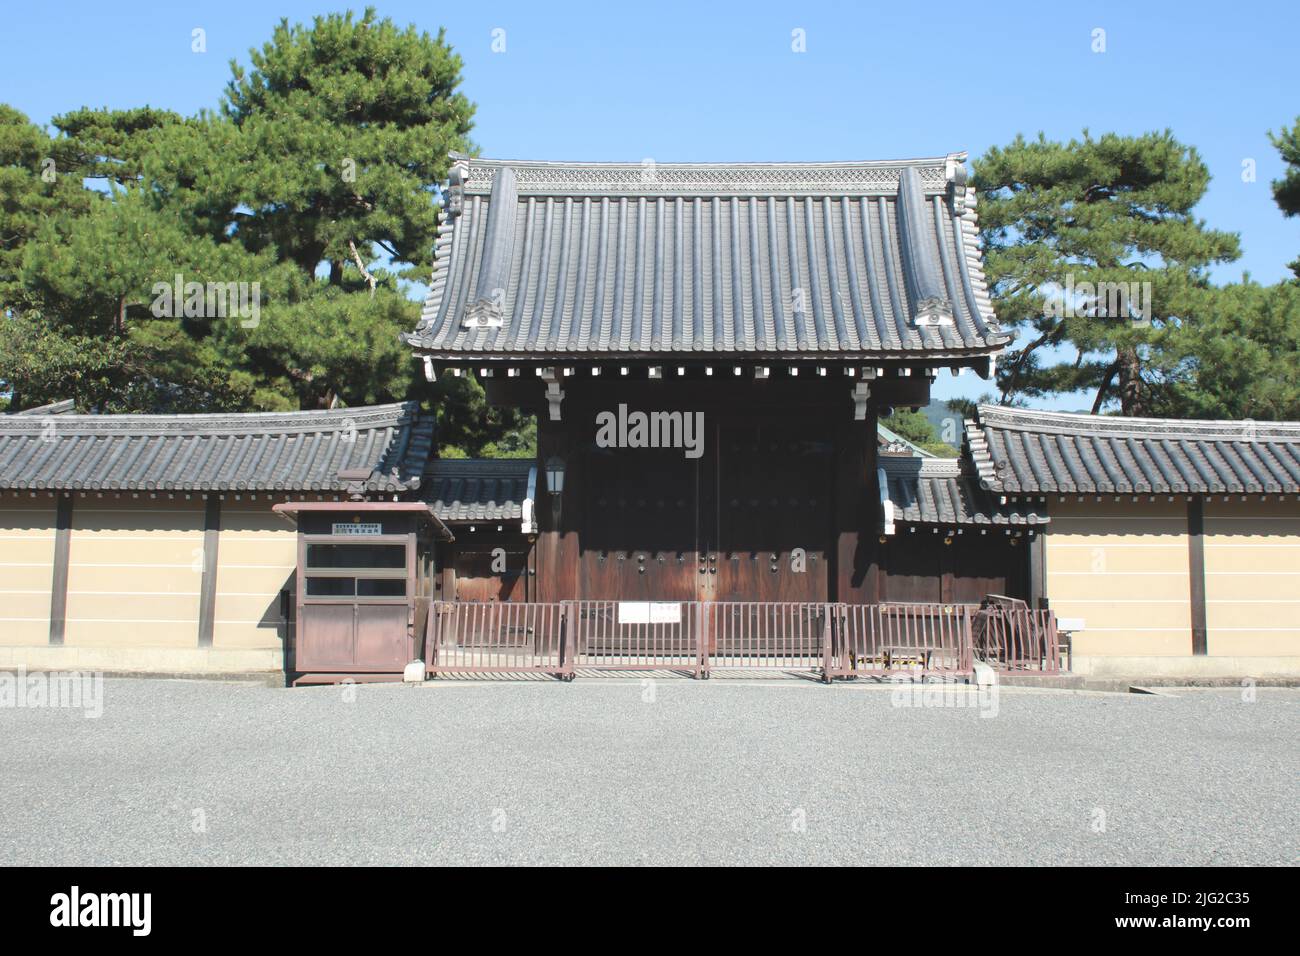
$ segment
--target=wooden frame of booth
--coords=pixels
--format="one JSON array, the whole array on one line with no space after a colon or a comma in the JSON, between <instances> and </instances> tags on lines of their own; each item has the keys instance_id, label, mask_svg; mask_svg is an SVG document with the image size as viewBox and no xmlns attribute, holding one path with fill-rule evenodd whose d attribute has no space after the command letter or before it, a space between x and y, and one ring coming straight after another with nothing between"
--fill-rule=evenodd
<instances>
[{"instance_id":1,"label":"wooden frame of booth","mask_svg":"<svg viewBox=\"0 0 1300 956\"><path fill-rule=\"evenodd\" d=\"M275 505L273 510L297 524L296 638L286 665L292 684L400 679L407 664L421 659L430 603L434 598L434 543L455 540L451 532L434 514L430 506L423 502L354 501L350 502L287 502Z\"/></svg>"}]
</instances>

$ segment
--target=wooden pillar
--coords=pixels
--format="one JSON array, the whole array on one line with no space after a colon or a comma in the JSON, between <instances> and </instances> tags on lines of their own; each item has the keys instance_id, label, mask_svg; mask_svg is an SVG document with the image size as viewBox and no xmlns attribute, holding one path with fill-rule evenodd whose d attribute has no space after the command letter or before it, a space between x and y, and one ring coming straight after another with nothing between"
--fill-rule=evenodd
<instances>
[{"instance_id":1,"label":"wooden pillar","mask_svg":"<svg viewBox=\"0 0 1300 956\"><path fill-rule=\"evenodd\" d=\"M879 570L877 556L879 494L876 485L876 427L875 410L872 406L865 421L851 418L851 409L836 411L833 497L831 518L830 577L828 584L828 599L833 602L871 603L877 600Z\"/></svg>"},{"instance_id":2,"label":"wooden pillar","mask_svg":"<svg viewBox=\"0 0 1300 956\"><path fill-rule=\"evenodd\" d=\"M1194 496L1188 501L1188 532L1190 600L1192 639L1192 654L1196 656L1208 655L1208 643L1204 555L1204 503L1202 497Z\"/></svg>"},{"instance_id":3,"label":"wooden pillar","mask_svg":"<svg viewBox=\"0 0 1300 956\"><path fill-rule=\"evenodd\" d=\"M57 499L48 643L55 646L64 645L66 622L67 592L70 555L70 538L72 522L73 501L70 494L60 494Z\"/></svg>"},{"instance_id":4,"label":"wooden pillar","mask_svg":"<svg viewBox=\"0 0 1300 956\"><path fill-rule=\"evenodd\" d=\"M1031 608L1042 608L1048 606L1045 591L1045 541L1043 532L1031 532L1028 537L1029 589L1029 604Z\"/></svg>"},{"instance_id":5,"label":"wooden pillar","mask_svg":"<svg viewBox=\"0 0 1300 956\"><path fill-rule=\"evenodd\" d=\"M939 602L945 604L954 603L955 569L954 549L956 544L948 544L944 542L945 535L941 532L937 533L931 533L931 537L939 540L938 550L939 558Z\"/></svg>"},{"instance_id":6,"label":"wooden pillar","mask_svg":"<svg viewBox=\"0 0 1300 956\"><path fill-rule=\"evenodd\" d=\"M443 551L444 561L440 572L441 592L441 599L445 601L453 601L457 599L457 583L455 563L457 554L455 544L445 546Z\"/></svg>"},{"instance_id":7,"label":"wooden pillar","mask_svg":"<svg viewBox=\"0 0 1300 956\"><path fill-rule=\"evenodd\" d=\"M213 645L219 536L220 526L221 500L219 496L211 494L206 497L204 521L204 536L198 626L198 647L209 647Z\"/></svg>"},{"instance_id":8,"label":"wooden pillar","mask_svg":"<svg viewBox=\"0 0 1300 956\"><path fill-rule=\"evenodd\" d=\"M535 548L536 574L535 600L545 602L579 599L578 564L578 529L582 520L584 476L579 443L572 439L574 407L567 401L563 407L565 419L556 423L539 415L537 500L535 504L538 532ZM546 463L553 455L565 462L564 488L558 502L547 484Z\"/></svg>"}]
</instances>

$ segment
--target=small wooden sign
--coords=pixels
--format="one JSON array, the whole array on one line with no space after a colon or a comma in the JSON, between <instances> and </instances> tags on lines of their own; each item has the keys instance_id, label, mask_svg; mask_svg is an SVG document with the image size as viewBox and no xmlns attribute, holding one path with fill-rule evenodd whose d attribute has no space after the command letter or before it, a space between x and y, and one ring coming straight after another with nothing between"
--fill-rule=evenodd
<instances>
[{"instance_id":1,"label":"small wooden sign","mask_svg":"<svg viewBox=\"0 0 1300 956\"><path fill-rule=\"evenodd\" d=\"M347 523L332 523L331 528L331 534L338 536L373 536L382 534L382 523L349 522Z\"/></svg>"},{"instance_id":2,"label":"small wooden sign","mask_svg":"<svg viewBox=\"0 0 1300 956\"><path fill-rule=\"evenodd\" d=\"M681 604L676 602L618 602L618 624L677 624L681 622Z\"/></svg>"}]
</instances>

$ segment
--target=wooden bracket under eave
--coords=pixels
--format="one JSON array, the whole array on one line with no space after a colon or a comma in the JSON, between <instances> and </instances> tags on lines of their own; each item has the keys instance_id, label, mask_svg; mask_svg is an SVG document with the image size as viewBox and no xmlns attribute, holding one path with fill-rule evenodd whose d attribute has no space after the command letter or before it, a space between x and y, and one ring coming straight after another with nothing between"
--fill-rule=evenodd
<instances>
[{"instance_id":1,"label":"wooden bracket under eave","mask_svg":"<svg viewBox=\"0 0 1300 956\"><path fill-rule=\"evenodd\" d=\"M565 396L565 392L560 386L560 380L554 368L546 368L541 371L541 377L546 384L546 397L548 404L550 421L561 421L561 404Z\"/></svg>"}]
</instances>

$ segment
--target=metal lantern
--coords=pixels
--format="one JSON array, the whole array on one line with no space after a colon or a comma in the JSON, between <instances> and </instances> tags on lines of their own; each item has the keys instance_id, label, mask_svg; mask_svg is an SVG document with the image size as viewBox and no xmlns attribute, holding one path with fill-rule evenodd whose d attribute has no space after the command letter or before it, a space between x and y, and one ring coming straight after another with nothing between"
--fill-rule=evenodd
<instances>
[{"instance_id":1,"label":"metal lantern","mask_svg":"<svg viewBox=\"0 0 1300 956\"><path fill-rule=\"evenodd\" d=\"M557 456L553 456L547 460L545 467L546 469L547 486L551 494L557 496L563 493L565 473L565 462Z\"/></svg>"}]
</instances>

